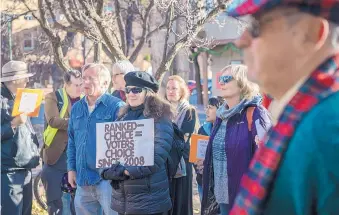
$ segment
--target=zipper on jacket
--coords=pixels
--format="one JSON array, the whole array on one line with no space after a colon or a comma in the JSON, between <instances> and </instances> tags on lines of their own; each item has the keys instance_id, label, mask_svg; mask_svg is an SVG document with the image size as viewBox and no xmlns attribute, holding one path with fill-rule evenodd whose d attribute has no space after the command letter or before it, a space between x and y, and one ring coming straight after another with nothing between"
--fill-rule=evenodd
<instances>
[{"instance_id":1,"label":"zipper on jacket","mask_svg":"<svg viewBox=\"0 0 339 215\"><path fill-rule=\"evenodd\" d=\"M122 191L122 192L124 196L124 214L127 215L126 208L126 198L124 186L124 181L119 182L122 184L120 184Z\"/></svg>"},{"instance_id":2,"label":"zipper on jacket","mask_svg":"<svg viewBox=\"0 0 339 215\"><path fill-rule=\"evenodd\" d=\"M148 175L146 178L146 183L148 188L148 192L152 191L151 190L150 185L150 181Z\"/></svg>"}]
</instances>

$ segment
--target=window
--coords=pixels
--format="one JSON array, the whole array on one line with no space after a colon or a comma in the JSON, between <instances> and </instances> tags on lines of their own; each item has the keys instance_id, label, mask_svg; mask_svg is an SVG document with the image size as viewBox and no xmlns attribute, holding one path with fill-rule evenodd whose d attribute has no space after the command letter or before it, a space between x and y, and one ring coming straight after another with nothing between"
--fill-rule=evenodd
<instances>
[{"instance_id":1,"label":"window","mask_svg":"<svg viewBox=\"0 0 339 215\"><path fill-rule=\"evenodd\" d=\"M244 62L241 60L232 60L230 64L232 65L236 65L241 64Z\"/></svg>"},{"instance_id":2,"label":"window","mask_svg":"<svg viewBox=\"0 0 339 215\"><path fill-rule=\"evenodd\" d=\"M24 50L27 51L32 50L34 47L34 41L33 34L31 33L25 33L24 36Z\"/></svg>"},{"instance_id":3,"label":"window","mask_svg":"<svg viewBox=\"0 0 339 215\"><path fill-rule=\"evenodd\" d=\"M25 20L34 20L34 19L33 15L29 13L30 14L26 14L24 17Z\"/></svg>"}]
</instances>

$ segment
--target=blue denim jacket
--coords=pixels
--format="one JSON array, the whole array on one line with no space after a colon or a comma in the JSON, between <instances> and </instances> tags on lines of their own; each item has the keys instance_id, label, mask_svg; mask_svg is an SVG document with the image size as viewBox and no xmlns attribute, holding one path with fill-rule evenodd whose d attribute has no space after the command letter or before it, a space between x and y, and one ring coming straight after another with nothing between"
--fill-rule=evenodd
<instances>
[{"instance_id":1,"label":"blue denim jacket","mask_svg":"<svg viewBox=\"0 0 339 215\"><path fill-rule=\"evenodd\" d=\"M103 94L97 101L93 111L90 115L85 97L78 102L72 107L71 116L69 122L68 137L69 135L67 154L67 165L68 171L76 171L76 183L80 186L85 186L94 185L99 182L101 179L99 172L95 165L96 163L96 123L108 122L112 122L116 120L119 110L125 103L119 99L107 94Z\"/></svg>"}]
</instances>

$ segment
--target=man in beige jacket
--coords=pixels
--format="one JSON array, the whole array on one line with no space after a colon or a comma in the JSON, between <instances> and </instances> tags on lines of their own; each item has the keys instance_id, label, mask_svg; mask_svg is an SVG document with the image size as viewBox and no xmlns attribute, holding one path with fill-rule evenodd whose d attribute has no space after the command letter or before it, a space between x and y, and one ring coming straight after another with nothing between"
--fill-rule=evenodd
<instances>
[{"instance_id":1,"label":"man in beige jacket","mask_svg":"<svg viewBox=\"0 0 339 215\"><path fill-rule=\"evenodd\" d=\"M44 145L42 153L43 162L42 179L46 192L48 211L49 215L67 215L72 213L64 208L63 209L62 192L60 186L63 175L67 172L67 157L66 153L68 138L67 130L68 128L68 123L71 110L74 103L80 100L82 80L80 71L72 70L65 73L64 78L65 87L53 92L47 94L45 100L45 116L47 125L44 134ZM50 136L54 131L55 135ZM60 113L64 112L64 114Z\"/></svg>"}]
</instances>

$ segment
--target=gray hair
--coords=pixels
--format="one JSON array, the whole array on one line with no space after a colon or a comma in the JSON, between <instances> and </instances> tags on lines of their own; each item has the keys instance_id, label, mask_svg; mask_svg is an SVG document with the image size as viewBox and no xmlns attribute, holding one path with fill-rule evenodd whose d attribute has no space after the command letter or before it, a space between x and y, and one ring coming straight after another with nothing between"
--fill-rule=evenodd
<instances>
[{"instance_id":1,"label":"gray hair","mask_svg":"<svg viewBox=\"0 0 339 215\"><path fill-rule=\"evenodd\" d=\"M109 86L111 79L111 75L109 71L105 65L100 63L88 63L82 67L82 74L85 71L89 69L94 68L97 73L98 76L101 83L102 82L107 81Z\"/></svg>"},{"instance_id":2,"label":"gray hair","mask_svg":"<svg viewBox=\"0 0 339 215\"><path fill-rule=\"evenodd\" d=\"M135 67L133 65L130 61L126 60L121 60L123 61L119 61L114 64L112 68L112 75L119 74L127 74L129 72L136 71ZM118 69L121 72L117 72Z\"/></svg>"}]
</instances>

